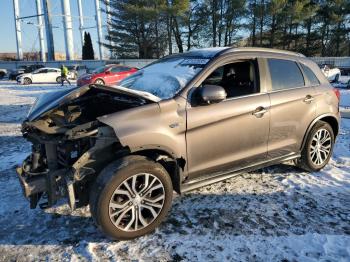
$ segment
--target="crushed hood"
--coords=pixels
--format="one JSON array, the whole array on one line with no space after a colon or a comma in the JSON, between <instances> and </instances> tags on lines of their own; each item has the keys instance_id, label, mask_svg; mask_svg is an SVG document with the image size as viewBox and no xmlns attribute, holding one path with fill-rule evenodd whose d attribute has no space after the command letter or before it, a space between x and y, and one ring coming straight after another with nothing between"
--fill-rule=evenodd
<instances>
[{"instance_id":1,"label":"crushed hood","mask_svg":"<svg viewBox=\"0 0 350 262\"><path fill-rule=\"evenodd\" d=\"M137 101L143 101L149 103L157 102L161 99L146 92L138 91L116 86L110 87L99 85L86 85L86 86L64 89L57 91L47 93L41 96L35 103L29 112L26 121L33 121L44 115L48 112L61 106L73 100L83 96L85 93L92 89L96 89L107 90L117 94L121 94Z\"/></svg>"}]
</instances>

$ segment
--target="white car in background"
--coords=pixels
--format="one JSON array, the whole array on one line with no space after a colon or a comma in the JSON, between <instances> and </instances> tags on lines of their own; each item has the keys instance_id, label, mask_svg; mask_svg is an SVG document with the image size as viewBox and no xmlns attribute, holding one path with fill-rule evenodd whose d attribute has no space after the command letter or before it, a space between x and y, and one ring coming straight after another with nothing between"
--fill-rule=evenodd
<instances>
[{"instance_id":1,"label":"white car in background","mask_svg":"<svg viewBox=\"0 0 350 262\"><path fill-rule=\"evenodd\" d=\"M339 68L334 68L333 66L324 64L320 66L321 70L323 73L331 83L335 82L339 82L338 81L341 75L341 72Z\"/></svg>"},{"instance_id":2,"label":"white car in background","mask_svg":"<svg viewBox=\"0 0 350 262\"><path fill-rule=\"evenodd\" d=\"M16 79L17 82L21 84L28 85L34 83L55 83L53 82L61 83L61 70L57 68L48 68L44 67L36 70L31 73L27 73L19 75Z\"/></svg>"}]
</instances>

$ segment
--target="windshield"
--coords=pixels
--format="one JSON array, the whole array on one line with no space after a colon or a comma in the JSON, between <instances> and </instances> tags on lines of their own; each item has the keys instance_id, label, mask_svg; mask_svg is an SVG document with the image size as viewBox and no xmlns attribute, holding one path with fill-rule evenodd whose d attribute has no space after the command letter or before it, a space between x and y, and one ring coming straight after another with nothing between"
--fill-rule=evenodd
<instances>
[{"instance_id":1,"label":"windshield","mask_svg":"<svg viewBox=\"0 0 350 262\"><path fill-rule=\"evenodd\" d=\"M98 67L98 68L92 71L92 73L99 74L99 73L103 73L105 70L105 66L101 66L103 67Z\"/></svg>"},{"instance_id":2,"label":"windshield","mask_svg":"<svg viewBox=\"0 0 350 262\"><path fill-rule=\"evenodd\" d=\"M145 67L119 83L120 86L136 90L147 92L162 99L166 99L171 98L178 92L187 85L190 80L198 73L200 72L209 61L209 59L198 58L194 57L174 56L176 57L171 57L162 59Z\"/></svg>"}]
</instances>

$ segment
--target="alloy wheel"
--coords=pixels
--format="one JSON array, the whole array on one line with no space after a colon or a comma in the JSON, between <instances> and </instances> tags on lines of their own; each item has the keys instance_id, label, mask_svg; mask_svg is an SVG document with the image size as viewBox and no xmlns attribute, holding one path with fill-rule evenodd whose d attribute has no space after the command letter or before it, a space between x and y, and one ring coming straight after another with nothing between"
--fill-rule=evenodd
<instances>
[{"instance_id":1,"label":"alloy wheel","mask_svg":"<svg viewBox=\"0 0 350 262\"><path fill-rule=\"evenodd\" d=\"M94 82L99 85L104 85L104 84L103 80L98 79Z\"/></svg>"},{"instance_id":2,"label":"alloy wheel","mask_svg":"<svg viewBox=\"0 0 350 262\"><path fill-rule=\"evenodd\" d=\"M163 207L165 199L165 191L164 186L160 180L154 175L147 173L139 173L124 180L113 193L109 203L109 217L113 224L119 229L125 231L135 231L143 229L152 223L159 215Z\"/></svg>"},{"instance_id":3,"label":"alloy wheel","mask_svg":"<svg viewBox=\"0 0 350 262\"><path fill-rule=\"evenodd\" d=\"M314 164L318 166L323 164L328 158L330 154L332 147L332 141L331 136L328 130L324 129L319 129L314 135L311 142L310 151L310 158L313 163Z\"/></svg>"}]
</instances>

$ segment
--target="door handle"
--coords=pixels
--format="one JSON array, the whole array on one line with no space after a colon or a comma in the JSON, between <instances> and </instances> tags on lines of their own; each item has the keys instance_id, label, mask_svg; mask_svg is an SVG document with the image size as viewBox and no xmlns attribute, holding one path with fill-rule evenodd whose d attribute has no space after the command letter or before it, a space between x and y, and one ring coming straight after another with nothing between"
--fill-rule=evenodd
<instances>
[{"instance_id":1,"label":"door handle","mask_svg":"<svg viewBox=\"0 0 350 262\"><path fill-rule=\"evenodd\" d=\"M308 95L304 98L303 102L307 103L311 103L314 99L314 97L310 95Z\"/></svg>"},{"instance_id":2,"label":"door handle","mask_svg":"<svg viewBox=\"0 0 350 262\"><path fill-rule=\"evenodd\" d=\"M264 107L261 106L257 108L251 113L258 118L261 118L264 114L268 112L268 110Z\"/></svg>"}]
</instances>

